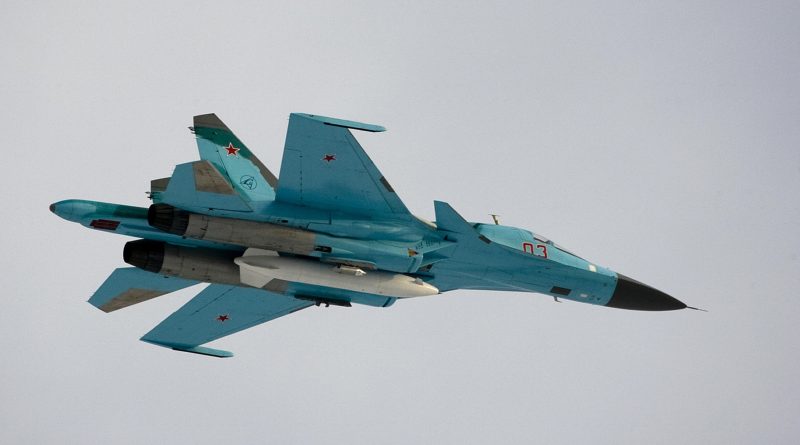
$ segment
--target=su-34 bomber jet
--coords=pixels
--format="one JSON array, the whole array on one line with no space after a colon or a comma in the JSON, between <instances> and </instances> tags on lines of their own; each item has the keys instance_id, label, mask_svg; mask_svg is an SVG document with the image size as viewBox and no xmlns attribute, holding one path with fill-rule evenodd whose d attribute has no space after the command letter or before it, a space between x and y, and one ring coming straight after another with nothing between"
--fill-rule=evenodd
<instances>
[{"instance_id":1,"label":"su-34 bomber jet","mask_svg":"<svg viewBox=\"0 0 800 445\"><path fill-rule=\"evenodd\" d=\"M221 357L233 356L230 352L204 347L205 343L314 305L388 307L403 298L430 296L457 289L533 292L585 303L624 309L661 311L687 308L684 303L658 290L590 262L529 231L504 225L466 222L448 203L435 201L435 223L412 215L350 131L384 132L384 127L314 115L295 113L290 116L279 179L275 177L215 114L195 116L191 131L195 134L201 160L177 165L171 177L150 181L150 208L71 199L52 204L49 209L60 217L90 228L139 238L124 245L123 259L133 267L117 268L91 297L89 303L107 313L203 282L211 284L140 339L146 342L176 350Z\"/></svg>"}]
</instances>

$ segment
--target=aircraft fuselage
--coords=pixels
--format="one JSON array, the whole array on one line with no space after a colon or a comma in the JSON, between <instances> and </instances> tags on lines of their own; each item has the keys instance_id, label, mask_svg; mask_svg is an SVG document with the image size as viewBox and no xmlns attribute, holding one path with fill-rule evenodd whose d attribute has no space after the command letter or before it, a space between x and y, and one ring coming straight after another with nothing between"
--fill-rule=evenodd
<instances>
[{"instance_id":1,"label":"aircraft fuselage","mask_svg":"<svg viewBox=\"0 0 800 445\"><path fill-rule=\"evenodd\" d=\"M90 228L138 238L124 245L123 260L134 268L117 268L88 301L107 313L203 282L211 284L143 337L143 341L178 350L226 358L231 353L200 346L213 340L316 304L347 306L354 304L385 307L400 299L435 295L458 289L529 292L601 306L652 311L681 309L687 306L669 295L581 258L545 238L523 229L495 224L469 223L446 203L434 200L435 224L413 215L350 131L384 132L381 126L295 112L290 115L279 178L272 173L215 114L195 115L191 129L196 139L200 159L175 166L171 177L152 180L149 195L153 203L147 208L81 200L64 200L49 206L56 215Z\"/></svg>"}]
</instances>

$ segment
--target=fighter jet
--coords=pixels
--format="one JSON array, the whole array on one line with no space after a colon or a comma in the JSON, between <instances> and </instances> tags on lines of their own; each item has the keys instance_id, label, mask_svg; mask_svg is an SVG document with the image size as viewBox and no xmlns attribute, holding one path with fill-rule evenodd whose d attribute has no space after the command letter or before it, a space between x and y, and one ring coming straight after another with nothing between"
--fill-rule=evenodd
<instances>
[{"instance_id":1,"label":"fighter jet","mask_svg":"<svg viewBox=\"0 0 800 445\"><path fill-rule=\"evenodd\" d=\"M352 131L383 132L385 127L309 114L292 113L289 120L279 178L275 176L215 114L195 116L190 130L196 137L200 160L177 165L171 176L150 182L150 208L74 199L53 203L49 209L60 217L92 229L138 238L124 245L123 260L133 267L116 268L87 302L107 313L201 283L211 284L140 339L146 342L175 350L219 357L233 356L231 352L210 348L206 343L311 306L350 306L356 304L387 308L401 299L430 296L459 289L540 293L559 299L623 309L663 311L687 308L685 304L663 292L580 257L544 237L524 229L492 223L469 223L446 202L434 201L435 223L411 214L389 182L353 136Z\"/></svg>"}]
</instances>

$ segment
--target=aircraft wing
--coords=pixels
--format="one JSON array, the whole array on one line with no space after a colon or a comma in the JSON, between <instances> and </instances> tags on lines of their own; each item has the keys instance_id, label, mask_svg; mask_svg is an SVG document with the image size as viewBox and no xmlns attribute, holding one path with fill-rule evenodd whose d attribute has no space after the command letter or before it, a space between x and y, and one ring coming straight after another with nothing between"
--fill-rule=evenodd
<instances>
[{"instance_id":1,"label":"aircraft wing","mask_svg":"<svg viewBox=\"0 0 800 445\"><path fill-rule=\"evenodd\" d=\"M310 301L301 300L260 289L239 287L227 285L211 284L186 304L141 338L143 341L181 351L190 352L219 357L231 357L232 353L200 346L200 345L294 312L315 304Z\"/></svg>"},{"instance_id":2,"label":"aircraft wing","mask_svg":"<svg viewBox=\"0 0 800 445\"><path fill-rule=\"evenodd\" d=\"M355 129L373 132L386 131L383 127L307 114L293 113L290 117L276 196L276 201L329 210L340 210L368 216L379 214L409 215L409 211L348 129Z\"/></svg>"}]
</instances>

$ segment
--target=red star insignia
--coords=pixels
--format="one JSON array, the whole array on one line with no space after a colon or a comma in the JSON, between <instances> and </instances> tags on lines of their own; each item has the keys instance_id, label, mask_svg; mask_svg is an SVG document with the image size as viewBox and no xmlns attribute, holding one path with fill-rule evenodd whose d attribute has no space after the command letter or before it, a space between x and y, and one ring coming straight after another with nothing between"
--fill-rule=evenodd
<instances>
[{"instance_id":1,"label":"red star insignia","mask_svg":"<svg viewBox=\"0 0 800 445\"><path fill-rule=\"evenodd\" d=\"M322 160L327 162L329 163L332 161L336 160L335 154L326 154Z\"/></svg>"},{"instance_id":2,"label":"red star insignia","mask_svg":"<svg viewBox=\"0 0 800 445\"><path fill-rule=\"evenodd\" d=\"M223 322L229 319L229 316L226 314L222 314L224 315L220 315L215 319L221 322Z\"/></svg>"},{"instance_id":3,"label":"red star insignia","mask_svg":"<svg viewBox=\"0 0 800 445\"><path fill-rule=\"evenodd\" d=\"M234 156L238 156L238 151L241 149L239 148L234 147L232 143L228 143L230 144L226 147L225 148L227 151L227 155L229 156L233 155Z\"/></svg>"}]
</instances>

